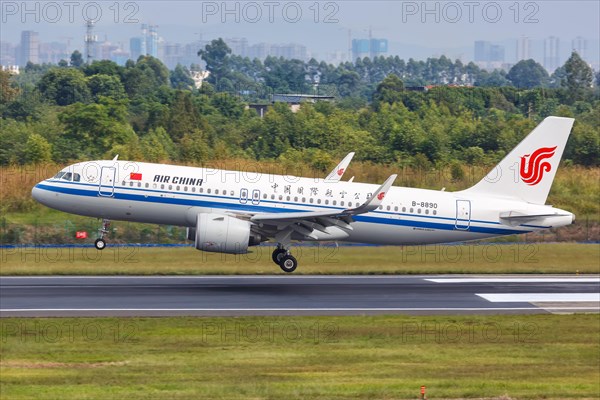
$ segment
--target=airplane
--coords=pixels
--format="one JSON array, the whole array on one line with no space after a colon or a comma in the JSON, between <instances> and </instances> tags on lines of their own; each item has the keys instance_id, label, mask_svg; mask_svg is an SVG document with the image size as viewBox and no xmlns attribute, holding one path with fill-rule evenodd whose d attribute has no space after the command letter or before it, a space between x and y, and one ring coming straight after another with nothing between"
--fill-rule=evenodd
<instances>
[{"instance_id":1,"label":"airplane","mask_svg":"<svg viewBox=\"0 0 600 400\"><path fill-rule=\"evenodd\" d=\"M118 159L81 162L68 166L52 177L36 184L32 191L33 198L46 206L69 213L103 219L95 245L99 251L106 247L105 237L111 220L129 221L187 227L187 240L193 241L196 249L204 251L237 254L247 253L249 248L271 240L277 244L271 258L285 272L293 272L299 264L289 250L293 241L329 241L352 242L386 245L409 245L459 242L524 233L569 225L576 219L573 213L545 204L569 135L574 122L573 118L547 117L532 131L483 179L469 189L453 192L391 186L398 175L393 174L380 185L316 178L305 178L271 174L124 161ZM350 159L345 159L332 173L346 167Z\"/></svg>"}]
</instances>

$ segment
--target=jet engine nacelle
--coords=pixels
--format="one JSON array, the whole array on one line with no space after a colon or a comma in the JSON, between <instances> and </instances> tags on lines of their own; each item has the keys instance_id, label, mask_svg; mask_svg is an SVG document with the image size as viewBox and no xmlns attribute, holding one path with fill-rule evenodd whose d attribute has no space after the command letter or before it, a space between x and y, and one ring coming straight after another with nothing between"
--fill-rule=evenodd
<instances>
[{"instance_id":1,"label":"jet engine nacelle","mask_svg":"<svg viewBox=\"0 0 600 400\"><path fill-rule=\"evenodd\" d=\"M250 229L250 222L221 214L207 213L201 213L197 215L196 228L188 228L188 240L194 232L195 249L211 252L238 254L246 253L249 246L254 244Z\"/></svg>"}]
</instances>

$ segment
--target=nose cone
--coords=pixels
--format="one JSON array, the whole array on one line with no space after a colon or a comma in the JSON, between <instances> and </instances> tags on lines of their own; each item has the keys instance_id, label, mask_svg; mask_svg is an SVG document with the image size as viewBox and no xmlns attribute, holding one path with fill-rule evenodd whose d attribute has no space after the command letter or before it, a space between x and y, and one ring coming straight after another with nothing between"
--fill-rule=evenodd
<instances>
[{"instance_id":1,"label":"nose cone","mask_svg":"<svg viewBox=\"0 0 600 400\"><path fill-rule=\"evenodd\" d=\"M40 187L41 183L37 183L32 189L32 198L38 202L47 206L51 206L49 204L49 193L48 191L41 188Z\"/></svg>"},{"instance_id":2,"label":"nose cone","mask_svg":"<svg viewBox=\"0 0 600 400\"><path fill-rule=\"evenodd\" d=\"M36 184L32 189L32 198L37 201L40 202L41 192L40 194L41 190L38 186L40 185L39 184Z\"/></svg>"}]
</instances>

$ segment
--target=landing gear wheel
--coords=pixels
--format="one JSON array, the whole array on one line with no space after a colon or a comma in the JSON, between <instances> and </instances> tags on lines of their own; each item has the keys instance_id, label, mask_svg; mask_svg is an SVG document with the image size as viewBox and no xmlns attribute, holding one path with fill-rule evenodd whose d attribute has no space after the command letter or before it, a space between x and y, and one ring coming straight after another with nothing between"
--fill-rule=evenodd
<instances>
[{"instance_id":1,"label":"landing gear wheel","mask_svg":"<svg viewBox=\"0 0 600 400\"><path fill-rule=\"evenodd\" d=\"M283 256L279 264L281 269L285 272L290 273L296 270L298 263L294 256L288 254Z\"/></svg>"},{"instance_id":2,"label":"landing gear wheel","mask_svg":"<svg viewBox=\"0 0 600 400\"><path fill-rule=\"evenodd\" d=\"M274 250L272 254L272 259L275 264L280 264L281 261L283 257L287 252L285 249L282 248L278 248Z\"/></svg>"},{"instance_id":3,"label":"landing gear wheel","mask_svg":"<svg viewBox=\"0 0 600 400\"><path fill-rule=\"evenodd\" d=\"M97 238L94 244L96 249L99 250L103 250L106 246L106 242L101 238Z\"/></svg>"}]
</instances>

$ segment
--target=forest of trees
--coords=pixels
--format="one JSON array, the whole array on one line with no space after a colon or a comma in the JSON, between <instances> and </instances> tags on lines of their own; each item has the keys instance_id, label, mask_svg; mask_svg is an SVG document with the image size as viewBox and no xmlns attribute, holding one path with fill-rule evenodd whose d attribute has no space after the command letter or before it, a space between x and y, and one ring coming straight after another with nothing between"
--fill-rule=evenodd
<instances>
[{"instance_id":1,"label":"forest of trees","mask_svg":"<svg viewBox=\"0 0 600 400\"><path fill-rule=\"evenodd\" d=\"M58 65L29 65L17 76L0 71L0 165L17 165L47 162L65 163L75 160L111 158L118 153L122 159L159 162L203 163L209 160L232 158L302 162L324 171L348 151L357 151L356 159L382 163L435 167L457 162L481 165L495 163L542 119L549 115L576 117L576 123L564 157L570 163L586 166L598 166L600 162L599 136L600 104L598 93L600 74L595 74L576 53L550 77L534 60L521 61L509 71L485 72L472 63L467 65L443 57L421 61L379 57L335 66L313 60L307 62L270 57L263 61L234 56L222 40L216 40L198 52L211 74L200 90L195 89L188 69L179 65L171 72L157 59L147 56L121 66L105 60L85 65L78 53ZM286 104L275 103L263 117L245 106L250 102L268 102L272 93L315 93L335 96L335 101L304 105L294 114ZM429 91L413 91L410 86L435 85Z\"/></svg>"}]
</instances>

